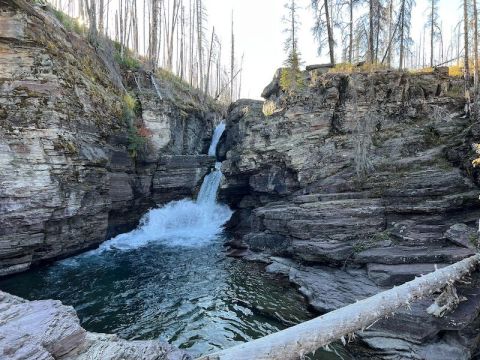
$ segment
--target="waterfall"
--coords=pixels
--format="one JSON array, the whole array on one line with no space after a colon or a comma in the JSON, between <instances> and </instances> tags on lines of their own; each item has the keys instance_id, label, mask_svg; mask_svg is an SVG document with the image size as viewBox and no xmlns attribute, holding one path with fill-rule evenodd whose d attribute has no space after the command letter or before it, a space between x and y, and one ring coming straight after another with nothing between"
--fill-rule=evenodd
<instances>
[{"instance_id":1,"label":"waterfall","mask_svg":"<svg viewBox=\"0 0 480 360\"><path fill-rule=\"evenodd\" d=\"M215 170L206 176L203 182L199 193L197 197L197 204L211 204L215 203L218 190L222 176L221 167L221 163L217 162L215 165Z\"/></svg>"},{"instance_id":2,"label":"waterfall","mask_svg":"<svg viewBox=\"0 0 480 360\"><path fill-rule=\"evenodd\" d=\"M208 153L209 156L215 157L216 155L216 150L220 139L225 130L226 126L224 122L223 121L215 128L210 147Z\"/></svg>"},{"instance_id":3,"label":"waterfall","mask_svg":"<svg viewBox=\"0 0 480 360\"><path fill-rule=\"evenodd\" d=\"M156 242L171 246L200 246L217 238L223 229L223 225L230 219L232 212L228 206L217 203L216 199L222 176L221 163L217 162L213 171L205 177L196 201L187 199L172 202L162 207L150 210L140 221L138 228L129 233L122 234L102 244L98 250L92 252L99 253L109 250L126 250L138 248L153 242ZM213 155L219 140L226 126L222 121L217 127L212 138Z\"/></svg>"}]
</instances>

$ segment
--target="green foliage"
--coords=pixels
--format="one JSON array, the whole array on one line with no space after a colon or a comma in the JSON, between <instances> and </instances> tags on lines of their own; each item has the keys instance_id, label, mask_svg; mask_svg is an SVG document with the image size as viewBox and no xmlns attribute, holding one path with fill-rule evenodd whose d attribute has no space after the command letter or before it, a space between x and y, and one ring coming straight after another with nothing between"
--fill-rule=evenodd
<instances>
[{"instance_id":1,"label":"green foliage","mask_svg":"<svg viewBox=\"0 0 480 360\"><path fill-rule=\"evenodd\" d=\"M127 48L123 48L123 57L122 54L122 45L118 42L113 42L115 50L114 59L120 66L130 70L136 70L140 69L142 64L139 59L137 59L131 50Z\"/></svg>"},{"instance_id":2,"label":"green foliage","mask_svg":"<svg viewBox=\"0 0 480 360\"><path fill-rule=\"evenodd\" d=\"M300 54L296 50L292 50L289 55L285 63L286 67L282 70L280 78L280 85L283 91L287 92L292 93L299 90L304 87L304 78L302 73L300 69Z\"/></svg>"},{"instance_id":3,"label":"green foliage","mask_svg":"<svg viewBox=\"0 0 480 360\"><path fill-rule=\"evenodd\" d=\"M137 100L130 95L128 93L123 96L122 101L123 99L122 108L122 116L125 122L130 125L135 117L135 111L137 107Z\"/></svg>"},{"instance_id":4,"label":"green foliage","mask_svg":"<svg viewBox=\"0 0 480 360\"><path fill-rule=\"evenodd\" d=\"M138 155L139 151L143 148L146 142L146 138L145 134L140 131L134 124L134 122L138 108L138 101L128 93L123 96L122 100L122 116L124 120L128 126L128 149L131 157L135 159Z\"/></svg>"},{"instance_id":5,"label":"green foliage","mask_svg":"<svg viewBox=\"0 0 480 360\"><path fill-rule=\"evenodd\" d=\"M122 57L120 53L116 52L114 56L116 62L121 66L128 69L135 70L140 69L141 65L140 61L135 58L134 57L127 54L126 54Z\"/></svg>"},{"instance_id":6,"label":"green foliage","mask_svg":"<svg viewBox=\"0 0 480 360\"><path fill-rule=\"evenodd\" d=\"M146 142L146 138L140 134L138 128L131 126L129 129L128 139L129 141L128 149L130 154L132 158L136 159L140 150L144 147Z\"/></svg>"},{"instance_id":7,"label":"green foliage","mask_svg":"<svg viewBox=\"0 0 480 360\"><path fill-rule=\"evenodd\" d=\"M198 90L193 88L190 84L180 78L180 77L169 71L161 68L159 68L156 72L157 76L162 79L170 83L178 89L182 91L189 92L197 92Z\"/></svg>"},{"instance_id":8,"label":"green foliage","mask_svg":"<svg viewBox=\"0 0 480 360\"><path fill-rule=\"evenodd\" d=\"M66 30L74 32L80 35L82 35L86 33L86 27L80 23L77 19L72 18L64 13L53 8L49 8L50 10L58 20L62 23Z\"/></svg>"}]
</instances>

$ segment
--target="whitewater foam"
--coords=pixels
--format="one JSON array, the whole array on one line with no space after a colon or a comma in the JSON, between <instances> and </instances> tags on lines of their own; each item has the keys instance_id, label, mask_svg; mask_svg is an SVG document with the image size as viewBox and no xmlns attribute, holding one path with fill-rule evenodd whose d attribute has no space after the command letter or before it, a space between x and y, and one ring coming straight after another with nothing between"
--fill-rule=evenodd
<instances>
[{"instance_id":1,"label":"whitewater foam","mask_svg":"<svg viewBox=\"0 0 480 360\"><path fill-rule=\"evenodd\" d=\"M187 247L198 246L213 240L222 232L224 224L230 219L232 212L227 206L219 204L204 204L195 202L191 200L182 200L169 203L161 208L150 210L141 220L138 228L129 233L122 234L102 244L98 250L102 252L106 250L127 250L141 247L153 242L162 244L168 246L183 246Z\"/></svg>"},{"instance_id":2,"label":"whitewater foam","mask_svg":"<svg viewBox=\"0 0 480 360\"><path fill-rule=\"evenodd\" d=\"M232 212L228 206L217 203L216 199L222 176L221 163L217 162L213 171L205 177L196 201L186 199L172 202L162 207L151 210L143 216L137 229L127 233L119 235L105 242L89 254L98 254L110 250L128 250L142 247L151 243L160 243L167 246L178 247L178 246L189 247L201 246L214 240L223 230L223 225L230 219ZM225 129L225 125L222 121L215 129L209 154L215 155L215 149L222 134Z\"/></svg>"}]
</instances>

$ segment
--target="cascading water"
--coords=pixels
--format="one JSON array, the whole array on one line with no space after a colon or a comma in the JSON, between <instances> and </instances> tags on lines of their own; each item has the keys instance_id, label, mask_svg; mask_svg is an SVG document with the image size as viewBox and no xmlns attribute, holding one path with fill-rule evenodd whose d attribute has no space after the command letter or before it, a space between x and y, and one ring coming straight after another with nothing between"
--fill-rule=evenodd
<instances>
[{"instance_id":1,"label":"cascading water","mask_svg":"<svg viewBox=\"0 0 480 360\"><path fill-rule=\"evenodd\" d=\"M220 122L218 126L215 128L210 147L208 153L209 156L216 157L216 151L219 141L225 130L226 126L224 122L222 122L224 121Z\"/></svg>"},{"instance_id":2,"label":"cascading water","mask_svg":"<svg viewBox=\"0 0 480 360\"><path fill-rule=\"evenodd\" d=\"M145 215L137 229L127 234L120 235L102 245L99 250L58 262L54 265L0 280L0 289L31 300L54 298L75 307L83 325L88 331L114 333L131 340L162 339L188 350L195 357L222 349L272 333L294 324L308 320L311 316L299 293L265 273L262 267L228 258L223 246L229 234L221 234L223 224L231 217L231 210L215 201L222 175L219 162L215 170L205 177L197 201L185 200L170 203ZM225 127L221 123L215 130L211 145L215 148ZM320 351L319 359L326 360L350 358ZM106 251L111 249L128 249L131 251Z\"/></svg>"},{"instance_id":3,"label":"cascading water","mask_svg":"<svg viewBox=\"0 0 480 360\"><path fill-rule=\"evenodd\" d=\"M184 200L172 202L160 208L151 210L141 219L139 227L130 233L122 234L102 244L96 252L101 252L112 249L123 250L138 248L152 242L160 242L172 246L199 246L216 238L222 230L222 226L230 219L232 212L227 206L216 203L216 197L222 176L221 163L217 162L213 171L205 177L196 201ZM215 156L216 148L220 138L225 129L225 125L222 121L215 129L209 152L209 156Z\"/></svg>"}]
</instances>

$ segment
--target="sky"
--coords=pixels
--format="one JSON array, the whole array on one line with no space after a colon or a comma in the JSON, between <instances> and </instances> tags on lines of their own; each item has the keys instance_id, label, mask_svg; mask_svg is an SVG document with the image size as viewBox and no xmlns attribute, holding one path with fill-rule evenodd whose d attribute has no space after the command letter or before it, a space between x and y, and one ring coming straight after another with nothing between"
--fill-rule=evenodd
<instances>
[{"instance_id":1,"label":"sky","mask_svg":"<svg viewBox=\"0 0 480 360\"><path fill-rule=\"evenodd\" d=\"M238 59L245 53L242 82L242 98L259 98L264 87L271 81L276 69L282 66L286 56L284 52L283 45L286 35L283 31L285 27L282 19L286 12L284 6L285 0L204 0L208 14L209 26L214 26L222 41L224 47L230 47L231 12L234 12L236 43L236 51ZM311 31L313 24L312 14L309 8L310 0L297 0L301 8L299 16L301 23L301 29L299 35L299 48L305 65L323 63L328 62L328 54L318 55L317 50ZM444 35L447 41L452 33L452 29L458 22L462 15L461 0L439 0L440 17L443 23ZM421 36L427 12L428 0L417 0L412 13L412 38L417 42ZM224 63L228 63L227 53Z\"/></svg>"}]
</instances>

